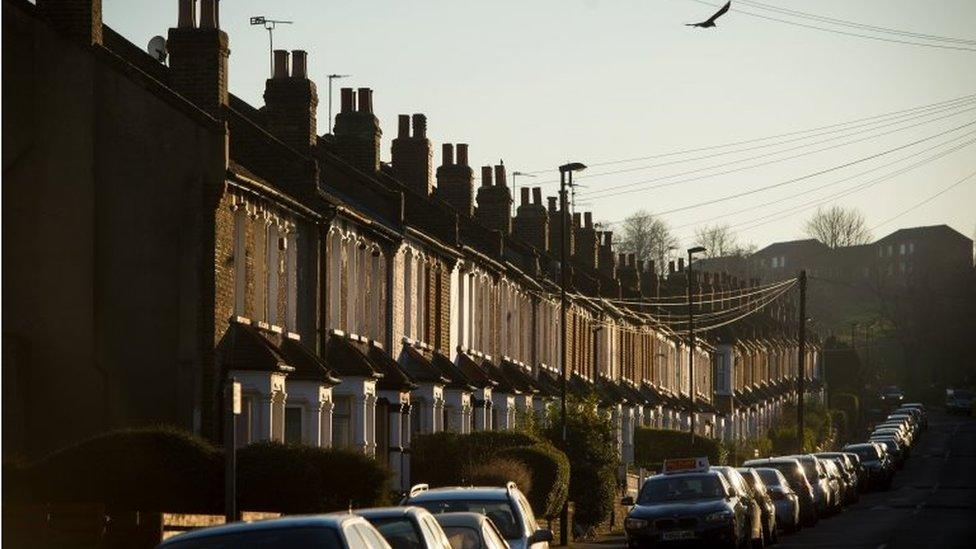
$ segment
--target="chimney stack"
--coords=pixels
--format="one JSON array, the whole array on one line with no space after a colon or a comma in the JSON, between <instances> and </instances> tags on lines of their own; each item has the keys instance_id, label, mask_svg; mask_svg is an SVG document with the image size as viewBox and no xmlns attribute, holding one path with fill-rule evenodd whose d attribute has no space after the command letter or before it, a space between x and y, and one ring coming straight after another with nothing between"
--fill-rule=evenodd
<instances>
[{"instance_id":1,"label":"chimney stack","mask_svg":"<svg viewBox=\"0 0 976 549\"><path fill-rule=\"evenodd\" d=\"M456 164L454 157L455 147L449 144L444 144L442 150L442 165L436 169L437 187L436 196L443 200L465 217L470 217L474 215L473 185L473 170L468 164L468 144L457 143L456 148Z\"/></svg>"},{"instance_id":2,"label":"chimney stack","mask_svg":"<svg viewBox=\"0 0 976 549\"><path fill-rule=\"evenodd\" d=\"M213 116L222 118L224 109L228 103L227 79L228 75L229 41L226 33L219 29L219 4L214 0L205 0L201 8L200 27L194 27L193 12L196 2L192 0L180 0L178 27L169 29L167 45L170 62L170 83L174 90ZM63 1L48 0L46 3L67 3Z\"/></svg>"},{"instance_id":3,"label":"chimney stack","mask_svg":"<svg viewBox=\"0 0 976 549\"><path fill-rule=\"evenodd\" d=\"M356 92L351 88L341 88L341 110L336 116L333 130L339 155L356 168L368 174L374 174L380 170L380 149L382 132L378 120L372 112L372 90L368 88L358 88L358 109Z\"/></svg>"},{"instance_id":4,"label":"chimney stack","mask_svg":"<svg viewBox=\"0 0 976 549\"><path fill-rule=\"evenodd\" d=\"M102 43L103 30L102 19L102 0L36 0L37 10L48 20L55 29L69 37L73 41L86 47ZM183 0L180 4L181 15L184 9L192 10L193 5L192 0Z\"/></svg>"},{"instance_id":5,"label":"chimney stack","mask_svg":"<svg viewBox=\"0 0 976 549\"><path fill-rule=\"evenodd\" d=\"M264 96L266 108L266 119L269 132L288 145L307 155L317 142L317 111L318 99L316 85L307 78L307 53L302 50L292 50L291 55L291 67L289 71L289 52L285 50L274 50L273 77L267 80Z\"/></svg>"},{"instance_id":6,"label":"chimney stack","mask_svg":"<svg viewBox=\"0 0 976 549\"><path fill-rule=\"evenodd\" d=\"M412 135L405 135L405 122L411 118L406 115L400 115L398 137L394 139L391 147L392 157L392 164L397 176L403 184L425 197L429 196L433 190L433 151L431 143L426 136L427 124L425 114L413 114L412 119Z\"/></svg>"},{"instance_id":7,"label":"chimney stack","mask_svg":"<svg viewBox=\"0 0 976 549\"><path fill-rule=\"evenodd\" d=\"M592 212L584 212L582 215L582 224L579 220L579 213L575 214L577 230L576 241L577 239L576 248L577 254L575 259L579 263L586 266L586 270L594 270L598 268L598 243L599 233L593 228Z\"/></svg>"},{"instance_id":8,"label":"chimney stack","mask_svg":"<svg viewBox=\"0 0 976 549\"><path fill-rule=\"evenodd\" d=\"M541 187L535 187L531 188L532 202L528 201L530 189L524 186L521 190L522 196L522 203L517 209L513 229L515 235L541 252L549 252L550 247L549 232L549 226L550 220L548 212L542 203ZM555 208L554 202L551 207Z\"/></svg>"},{"instance_id":9,"label":"chimney stack","mask_svg":"<svg viewBox=\"0 0 976 549\"><path fill-rule=\"evenodd\" d=\"M576 238L575 240L576 232L572 218L567 220L568 235L562 236L562 214L560 210L561 204L557 207L559 200L557 197L550 197L549 218L549 237L550 245L554 253L559 253L561 243L560 238L564 238L567 258L572 258L575 254Z\"/></svg>"},{"instance_id":10,"label":"chimney stack","mask_svg":"<svg viewBox=\"0 0 976 549\"><path fill-rule=\"evenodd\" d=\"M512 198L506 183L505 169L503 165L494 166L495 184L491 184L492 167L488 166L482 167L482 186L478 189L477 198L478 205L474 218L487 227L507 234L511 232L511 206Z\"/></svg>"},{"instance_id":11,"label":"chimney stack","mask_svg":"<svg viewBox=\"0 0 976 549\"><path fill-rule=\"evenodd\" d=\"M615 278L616 268L614 261L614 255L612 245L612 231L605 231L598 233L597 237L598 247L597 255L598 261L598 269L604 275L610 278Z\"/></svg>"}]
</instances>

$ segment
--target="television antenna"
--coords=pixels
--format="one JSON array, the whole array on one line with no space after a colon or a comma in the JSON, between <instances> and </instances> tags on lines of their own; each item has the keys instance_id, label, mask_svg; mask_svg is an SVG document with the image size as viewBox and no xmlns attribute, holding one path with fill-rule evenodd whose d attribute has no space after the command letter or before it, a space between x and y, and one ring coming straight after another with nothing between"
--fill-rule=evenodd
<instances>
[{"instance_id":1,"label":"television antenna","mask_svg":"<svg viewBox=\"0 0 976 549\"><path fill-rule=\"evenodd\" d=\"M167 57L167 50L165 37L156 35L149 42L147 48L148 53L157 61L163 64L165 64Z\"/></svg>"},{"instance_id":2,"label":"television antenna","mask_svg":"<svg viewBox=\"0 0 976 549\"><path fill-rule=\"evenodd\" d=\"M352 76L348 74L330 74L327 76L328 80L328 133L331 134L333 121L332 110L332 100L333 80L337 79L346 78Z\"/></svg>"},{"instance_id":3,"label":"television antenna","mask_svg":"<svg viewBox=\"0 0 976 549\"><path fill-rule=\"evenodd\" d=\"M253 16L249 19L252 26L261 25L269 32L269 64L270 74L273 78L274 73L273 60L274 53L273 40L273 32L277 24L293 24L292 21L269 19L264 16Z\"/></svg>"}]
</instances>

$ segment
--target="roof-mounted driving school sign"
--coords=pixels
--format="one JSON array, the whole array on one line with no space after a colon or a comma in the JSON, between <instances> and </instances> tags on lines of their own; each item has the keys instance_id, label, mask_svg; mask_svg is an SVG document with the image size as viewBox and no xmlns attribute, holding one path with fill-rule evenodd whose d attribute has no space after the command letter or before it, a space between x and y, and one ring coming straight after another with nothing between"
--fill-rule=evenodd
<instances>
[{"instance_id":1,"label":"roof-mounted driving school sign","mask_svg":"<svg viewBox=\"0 0 976 549\"><path fill-rule=\"evenodd\" d=\"M709 463L707 457L691 457L687 458L680 458L664 459L662 473L667 474L697 472L704 472L709 470Z\"/></svg>"}]
</instances>

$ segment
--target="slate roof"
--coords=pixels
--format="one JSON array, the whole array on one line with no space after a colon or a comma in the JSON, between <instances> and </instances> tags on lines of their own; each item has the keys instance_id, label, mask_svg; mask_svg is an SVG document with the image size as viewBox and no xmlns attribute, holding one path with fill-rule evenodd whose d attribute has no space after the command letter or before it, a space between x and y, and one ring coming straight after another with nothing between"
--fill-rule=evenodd
<instances>
[{"instance_id":1,"label":"slate roof","mask_svg":"<svg viewBox=\"0 0 976 549\"><path fill-rule=\"evenodd\" d=\"M289 373L294 370L285 357L275 345L261 334L258 329L250 325L232 321L217 346L216 350L224 368L228 370L244 370Z\"/></svg>"},{"instance_id":2,"label":"slate roof","mask_svg":"<svg viewBox=\"0 0 976 549\"><path fill-rule=\"evenodd\" d=\"M365 354L365 346L360 347L358 343L338 334L332 334L327 342L325 355L326 363L330 365L335 372L342 376L377 378L382 377L382 373L378 372Z\"/></svg>"},{"instance_id":3,"label":"slate roof","mask_svg":"<svg viewBox=\"0 0 976 549\"><path fill-rule=\"evenodd\" d=\"M289 374L288 379L319 381L332 385L337 385L341 380L334 376L324 361L312 351L299 341L284 337L278 349L290 366L294 367L295 371Z\"/></svg>"}]
</instances>

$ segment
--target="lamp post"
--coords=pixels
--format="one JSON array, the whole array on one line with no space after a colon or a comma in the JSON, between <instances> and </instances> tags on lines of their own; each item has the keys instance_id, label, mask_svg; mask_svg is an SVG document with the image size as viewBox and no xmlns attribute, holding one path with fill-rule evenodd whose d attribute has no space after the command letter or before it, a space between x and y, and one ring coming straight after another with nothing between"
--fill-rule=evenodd
<instances>
[{"instance_id":1,"label":"lamp post","mask_svg":"<svg viewBox=\"0 0 976 549\"><path fill-rule=\"evenodd\" d=\"M692 408L690 416L691 438L692 445L695 441L696 413L694 408L695 404L694 352L695 346L694 323L693 303L692 301L693 289L692 262L694 254L707 251L703 246L697 246L687 250L688 258L688 262L686 274L687 280L687 285L689 348L689 391Z\"/></svg>"},{"instance_id":2,"label":"lamp post","mask_svg":"<svg viewBox=\"0 0 976 549\"><path fill-rule=\"evenodd\" d=\"M560 347L561 371L560 385L561 415L561 438L564 452L567 445L566 391L567 377L567 356L566 333L568 306L566 295L567 277L567 270L566 245L568 238L567 198L566 189L567 185L572 187L572 175L574 171L580 171L587 168L584 164L577 162L565 164L559 167L560 177L560 189L559 193L560 209L560 307L561 320ZM563 544L568 544L568 502L564 502L560 517L560 539Z\"/></svg>"}]
</instances>

